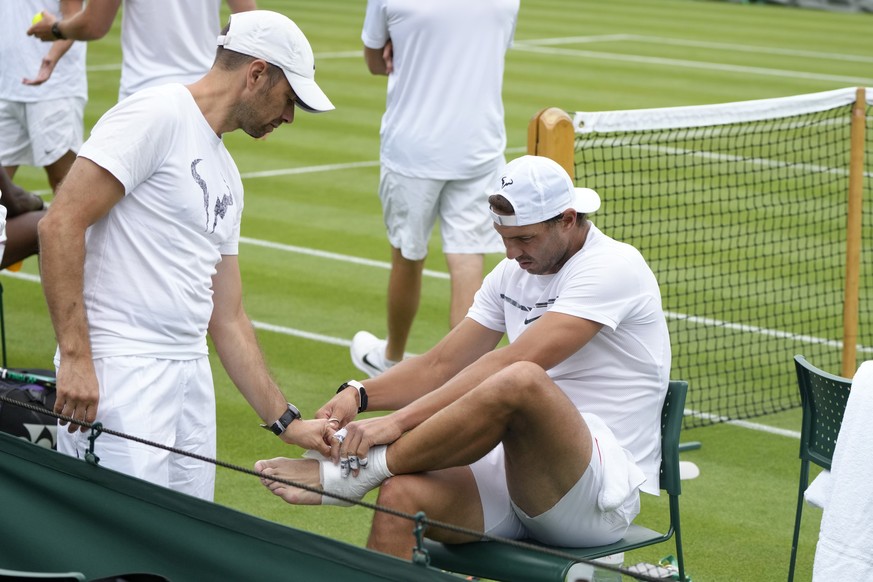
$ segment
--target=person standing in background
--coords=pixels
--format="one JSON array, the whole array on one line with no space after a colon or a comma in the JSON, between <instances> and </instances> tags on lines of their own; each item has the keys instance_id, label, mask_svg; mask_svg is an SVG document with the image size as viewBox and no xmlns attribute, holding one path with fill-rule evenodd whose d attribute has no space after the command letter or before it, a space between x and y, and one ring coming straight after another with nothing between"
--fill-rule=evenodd
<instances>
[{"instance_id":1,"label":"person standing in background","mask_svg":"<svg viewBox=\"0 0 873 582\"><path fill-rule=\"evenodd\" d=\"M205 74L212 65L215 54L215 38L221 28L220 14L221 0L125 0L121 25L122 69L119 93L119 101L144 88L171 82L192 83ZM90 41L102 38L109 32L123 0L89 0L81 12L71 17L66 15L59 21L49 14L28 29L26 33L46 41L65 39ZM256 0L226 0L232 13L255 10Z\"/></svg>"},{"instance_id":2,"label":"person standing in background","mask_svg":"<svg viewBox=\"0 0 873 582\"><path fill-rule=\"evenodd\" d=\"M387 300L387 339L381 339L366 331L357 332L351 344L351 357L355 367L374 377L402 359L420 301L422 274L431 232L439 217L443 248L451 280L450 327L454 327L464 318L482 281L485 253L504 251L487 212L488 191L505 165L504 151L506 143L502 89L505 54L511 44L519 10L519 0L443 0L437 3L414 0L368 0L362 34L366 64L372 74L388 76L386 111L381 121L381 170L379 192L392 257Z\"/></svg>"},{"instance_id":3,"label":"person standing in background","mask_svg":"<svg viewBox=\"0 0 873 582\"><path fill-rule=\"evenodd\" d=\"M82 0L18 0L0 3L0 116L0 162L11 181L21 165L44 167L51 189L55 190L70 168L83 141L83 117L88 95L85 67L86 45L66 40L47 45L24 35L25 28L38 13L68 17L82 10Z\"/></svg>"}]
</instances>

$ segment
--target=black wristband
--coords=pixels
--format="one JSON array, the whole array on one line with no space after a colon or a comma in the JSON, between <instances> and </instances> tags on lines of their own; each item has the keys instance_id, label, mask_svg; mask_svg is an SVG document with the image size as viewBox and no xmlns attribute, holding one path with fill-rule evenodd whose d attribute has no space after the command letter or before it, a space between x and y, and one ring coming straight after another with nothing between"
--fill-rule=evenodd
<instances>
[{"instance_id":1,"label":"black wristband","mask_svg":"<svg viewBox=\"0 0 873 582\"><path fill-rule=\"evenodd\" d=\"M287 403L287 408L277 421L269 425L265 424L259 425L263 428L269 430L278 436L281 436L294 420L300 419L301 415L298 409L291 403Z\"/></svg>"},{"instance_id":2,"label":"black wristband","mask_svg":"<svg viewBox=\"0 0 873 582\"><path fill-rule=\"evenodd\" d=\"M52 34L56 39L61 40L67 39L60 30L59 25L60 21L55 21L52 25L50 30Z\"/></svg>"},{"instance_id":3,"label":"black wristband","mask_svg":"<svg viewBox=\"0 0 873 582\"><path fill-rule=\"evenodd\" d=\"M348 387L353 387L358 390L359 398L359 402L358 413L366 411L368 403L368 398L364 385L355 380L349 380L341 385L336 392L338 394Z\"/></svg>"}]
</instances>

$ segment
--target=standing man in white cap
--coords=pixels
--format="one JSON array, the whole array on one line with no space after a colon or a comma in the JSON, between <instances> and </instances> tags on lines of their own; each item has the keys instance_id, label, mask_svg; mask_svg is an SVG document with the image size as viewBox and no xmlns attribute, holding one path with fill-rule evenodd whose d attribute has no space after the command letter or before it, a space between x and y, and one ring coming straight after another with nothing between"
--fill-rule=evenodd
<instances>
[{"instance_id":1,"label":"standing man in white cap","mask_svg":"<svg viewBox=\"0 0 873 582\"><path fill-rule=\"evenodd\" d=\"M193 85L168 84L144 90L113 107L96 124L40 226L42 282L58 343L56 412L211 458L216 454L215 399L207 347L207 331L230 378L268 427L284 441L323 450L326 420L303 421L270 376L243 304L237 253L244 198L240 175L222 140L222 134L241 129L256 139L293 120L295 106L318 113L334 107L314 80L314 54L303 32L287 17L267 10L234 14L219 39L213 68ZM215 465L105 434L95 441L100 464L205 499L213 499ZM61 421L69 429L59 431L58 450L81 457L88 446L86 427Z\"/></svg>"},{"instance_id":2,"label":"standing man in white cap","mask_svg":"<svg viewBox=\"0 0 873 582\"><path fill-rule=\"evenodd\" d=\"M599 196L591 189L576 189L564 168L546 157L525 156L508 163L490 201L494 227L503 239L507 257L486 277L465 320L430 351L400 363L375 379L349 383L315 416L340 418L344 429L333 436L332 457L297 460L281 458L257 462L255 468L269 475L321 487L327 492L357 499L381 484L378 504L411 514L424 510L429 518L510 539L532 538L558 546L595 546L618 541L639 511L639 490L658 495L660 456L660 413L669 381L671 349L657 281L639 251L604 234L585 217L599 208ZM385 512L376 512L367 547L409 559L415 542L409 521ZM288 502L304 504L336 503L335 499L265 479L264 484ZM431 528L425 535L449 544L471 540L453 531ZM361 410L396 410L387 416L348 423ZM496 347L505 333L510 344Z\"/></svg>"}]
</instances>

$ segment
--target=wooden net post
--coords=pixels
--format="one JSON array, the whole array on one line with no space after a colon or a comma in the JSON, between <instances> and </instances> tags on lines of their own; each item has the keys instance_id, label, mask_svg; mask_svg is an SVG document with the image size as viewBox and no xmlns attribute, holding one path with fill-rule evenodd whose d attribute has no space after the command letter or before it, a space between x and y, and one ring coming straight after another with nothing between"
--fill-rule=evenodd
<instances>
[{"instance_id":1,"label":"wooden net post","mask_svg":"<svg viewBox=\"0 0 873 582\"><path fill-rule=\"evenodd\" d=\"M857 88L855 104L852 111L851 124L851 151L850 155L846 255L846 273L844 297L843 330L843 346L841 376L849 378L853 377L856 370L856 351L859 320L859 295L862 222L862 200L864 171L866 108L865 88Z\"/></svg>"},{"instance_id":2,"label":"wooden net post","mask_svg":"<svg viewBox=\"0 0 873 582\"><path fill-rule=\"evenodd\" d=\"M530 120L528 128L528 135L527 154L548 157L560 164L568 172L575 184L575 154L574 149L575 133L572 120L566 112L558 108L552 107L541 110Z\"/></svg>"}]
</instances>

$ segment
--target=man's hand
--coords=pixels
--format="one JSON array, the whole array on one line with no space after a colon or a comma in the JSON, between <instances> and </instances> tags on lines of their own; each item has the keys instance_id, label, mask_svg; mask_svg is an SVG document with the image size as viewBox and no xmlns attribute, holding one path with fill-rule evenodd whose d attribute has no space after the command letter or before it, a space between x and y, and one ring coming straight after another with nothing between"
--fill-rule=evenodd
<instances>
[{"instance_id":1,"label":"man's hand","mask_svg":"<svg viewBox=\"0 0 873 582\"><path fill-rule=\"evenodd\" d=\"M345 426L345 434L341 439L333 438L330 450L330 457L335 463L352 458L357 458L360 467L365 467L367 463L367 456L371 447L376 445L392 443L402 435L402 430L394 421L393 414L385 416L366 419L350 423ZM352 463L351 467L353 473L356 477L358 472Z\"/></svg>"},{"instance_id":2,"label":"man's hand","mask_svg":"<svg viewBox=\"0 0 873 582\"><path fill-rule=\"evenodd\" d=\"M43 41L53 41L57 40L50 29L57 20L54 15L46 11L43 11L43 18L39 21L31 26L27 31L27 36L34 36Z\"/></svg>"},{"instance_id":3,"label":"man's hand","mask_svg":"<svg viewBox=\"0 0 873 582\"><path fill-rule=\"evenodd\" d=\"M353 387L349 386L335 395L334 397L318 410L315 416L317 419L333 420L332 425L335 430L344 426L355 419L359 406L357 390Z\"/></svg>"},{"instance_id":4,"label":"man's hand","mask_svg":"<svg viewBox=\"0 0 873 582\"><path fill-rule=\"evenodd\" d=\"M280 436L283 441L289 444L294 444L308 450L315 450L326 456L330 454L330 447L327 443L336 429L336 425L331 425L324 419L319 419L305 420L299 419L292 422L288 427Z\"/></svg>"},{"instance_id":5,"label":"man's hand","mask_svg":"<svg viewBox=\"0 0 873 582\"><path fill-rule=\"evenodd\" d=\"M384 61L385 65L386 74L389 75L393 73L393 42L389 39L385 45L382 50L382 57Z\"/></svg>"},{"instance_id":6,"label":"man's hand","mask_svg":"<svg viewBox=\"0 0 873 582\"><path fill-rule=\"evenodd\" d=\"M69 358L62 358L57 377L57 391L54 412L63 415L90 423L94 422L97 415L99 399L99 387L91 358L76 360ZM73 434L77 429L84 432L90 429L86 426L70 422L67 431ZM68 424L68 420L60 419L59 424L63 426Z\"/></svg>"},{"instance_id":7,"label":"man's hand","mask_svg":"<svg viewBox=\"0 0 873 582\"><path fill-rule=\"evenodd\" d=\"M57 63L56 61L48 57L44 57L41 62L41 64L36 76L31 79L25 78L21 81L24 85L37 86L47 81L50 77Z\"/></svg>"}]
</instances>

